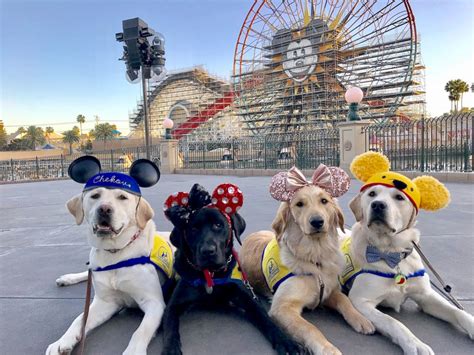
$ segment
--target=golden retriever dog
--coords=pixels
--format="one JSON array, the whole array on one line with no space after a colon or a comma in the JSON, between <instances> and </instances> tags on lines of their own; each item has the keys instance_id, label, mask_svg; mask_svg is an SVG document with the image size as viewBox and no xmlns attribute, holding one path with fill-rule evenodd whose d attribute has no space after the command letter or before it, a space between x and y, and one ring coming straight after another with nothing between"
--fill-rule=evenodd
<instances>
[{"instance_id":1,"label":"golden retriever dog","mask_svg":"<svg viewBox=\"0 0 474 355\"><path fill-rule=\"evenodd\" d=\"M343 241L346 266L341 276L341 282L354 306L373 323L378 331L400 346L405 354L422 355L430 355L434 353L430 346L424 343L399 321L377 309L379 305L400 311L401 305L409 298L416 302L424 312L450 323L473 339L474 335L474 318L466 312L455 307L432 289L429 276L425 269L421 258L413 244L419 244L420 232L415 228L418 209L437 210L449 204L449 192L440 182L429 176L416 177L413 181L401 174L389 171L389 163L387 158L379 153L369 152L355 158L351 166L354 175L365 183L360 192L350 203L350 207L357 221L352 229L351 238ZM379 166L379 172L373 169Z\"/></svg>"},{"instance_id":2,"label":"golden retriever dog","mask_svg":"<svg viewBox=\"0 0 474 355\"><path fill-rule=\"evenodd\" d=\"M270 311L270 315L296 339L316 354L340 354L339 350L327 340L318 328L303 318L301 314L304 308L313 309L320 305L324 305L338 311L351 326L358 332L365 334L373 333L375 329L371 323L354 308L349 300L340 290L338 276L342 270L344 262L339 246L338 227L344 231L344 220L342 212L334 198L347 191L349 184L337 193L337 180L329 184L320 183L317 177L322 169L326 176L331 175L328 167L321 166L316 170L311 183L307 182L299 170L293 168L285 175L281 173L274 177L271 188L273 197L282 201L272 225L273 232L267 231L256 232L248 236L243 243L240 255L243 269L247 272L250 283L258 293L269 296L274 292ZM287 268L290 273L282 278L277 287L272 286L269 277L265 275L262 257L266 248L275 238L279 249L279 256L283 265L278 265L270 261L270 274L278 274L277 268ZM287 180L295 179L299 181L292 189ZM332 175L337 175L332 167ZM343 175L345 181L349 178Z\"/></svg>"}]
</instances>

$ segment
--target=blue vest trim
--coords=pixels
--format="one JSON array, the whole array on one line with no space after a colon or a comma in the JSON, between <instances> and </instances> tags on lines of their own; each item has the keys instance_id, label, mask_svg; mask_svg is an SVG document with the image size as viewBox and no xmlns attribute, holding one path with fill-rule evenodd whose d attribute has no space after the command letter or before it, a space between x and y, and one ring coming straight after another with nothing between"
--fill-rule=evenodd
<instances>
[{"instance_id":1,"label":"blue vest trim","mask_svg":"<svg viewBox=\"0 0 474 355\"><path fill-rule=\"evenodd\" d=\"M385 278L393 279L398 274L392 273L386 273L374 270L363 269L354 274L346 281L344 285L342 285L343 291L348 292L350 289L354 280L358 275L366 273L366 274L370 274ZM425 269L420 269L413 273L406 276L406 280L411 278L424 276L426 272Z\"/></svg>"},{"instance_id":2,"label":"blue vest trim","mask_svg":"<svg viewBox=\"0 0 474 355\"><path fill-rule=\"evenodd\" d=\"M151 260L149 256L143 256L141 257L133 258L118 262L119 263L109 265L104 267L99 267L95 269L91 270L94 272L98 272L114 270L126 267L132 267L130 266L149 264L153 265L157 270L162 272L165 276L167 276L166 272L152 261Z\"/></svg>"}]
</instances>

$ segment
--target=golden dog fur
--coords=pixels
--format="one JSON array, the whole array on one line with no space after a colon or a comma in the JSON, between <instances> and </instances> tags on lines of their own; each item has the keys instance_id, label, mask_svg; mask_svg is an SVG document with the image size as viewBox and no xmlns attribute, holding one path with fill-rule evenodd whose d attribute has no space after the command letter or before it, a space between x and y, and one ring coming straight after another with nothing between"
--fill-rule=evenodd
<instances>
[{"instance_id":1,"label":"golden dog fur","mask_svg":"<svg viewBox=\"0 0 474 355\"><path fill-rule=\"evenodd\" d=\"M320 279L325 285L321 304L337 310L356 331L366 334L374 332L374 326L354 308L347 297L340 291L338 278L343 266L343 256L339 249L338 227L344 231L344 220L342 212L333 198L321 188L311 185L298 189L291 202L282 202L272 225L274 232L262 231L251 234L244 241L240 254L243 269L247 272L250 282L256 291L263 295L271 296L271 292L265 281L261 265L261 259L264 248L272 238L277 237L282 261L295 275L282 282L274 295L270 311L270 315L298 341L304 344L315 354L340 354L339 350L327 340L318 328L300 316L304 308L313 309L319 305L320 295ZM310 222L313 217L323 218L324 222L323 229L315 231Z\"/></svg>"}]
</instances>

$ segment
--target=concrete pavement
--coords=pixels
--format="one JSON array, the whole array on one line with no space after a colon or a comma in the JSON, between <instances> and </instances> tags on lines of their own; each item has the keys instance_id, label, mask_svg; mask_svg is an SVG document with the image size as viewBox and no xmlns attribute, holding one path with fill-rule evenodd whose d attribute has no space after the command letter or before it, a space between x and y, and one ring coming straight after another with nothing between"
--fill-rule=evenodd
<instances>
[{"instance_id":1,"label":"concrete pavement","mask_svg":"<svg viewBox=\"0 0 474 355\"><path fill-rule=\"evenodd\" d=\"M81 191L82 186L69 180L0 186L0 354L42 354L48 344L58 339L83 308L85 284L59 288L54 282L58 275L85 270L88 252L83 226L76 226L64 206L66 200ZM437 269L454 288L454 293L470 313L474 313L474 227L474 193L472 185L448 183L454 201L448 208L436 213L420 212L418 227L422 233L423 249ZM270 345L257 330L238 315L200 310L189 313L182 318L181 329L184 354L273 354ZM234 182L243 190L246 200L241 212L247 222L247 233L262 229L268 229L279 204L267 194L270 177L235 177L179 175L164 175L158 185L150 189L144 189L144 195L156 211L155 221L159 230L171 230L171 225L161 213L163 201L171 192L188 191L195 181L211 190L221 182ZM328 310L320 309L304 314L305 318L317 325L330 341L346 354L401 354L401 350L382 335L365 336L355 333L338 314ZM437 354L472 354L474 343L448 324L417 311L414 303L407 301L400 314L387 311L408 326L421 340L429 344ZM86 346L86 354L120 354L126 347L142 316L139 310L125 310L88 336ZM350 191L340 199L348 225L355 221L347 204L361 185L354 180ZM162 347L162 334L160 330L148 349L150 354L159 353Z\"/></svg>"}]
</instances>

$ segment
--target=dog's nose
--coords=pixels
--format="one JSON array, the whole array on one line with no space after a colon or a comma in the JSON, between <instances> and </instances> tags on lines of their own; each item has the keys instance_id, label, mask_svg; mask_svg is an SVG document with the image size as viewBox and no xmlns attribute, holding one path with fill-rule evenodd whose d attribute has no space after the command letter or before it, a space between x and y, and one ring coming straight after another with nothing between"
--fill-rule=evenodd
<instances>
[{"instance_id":1,"label":"dog's nose","mask_svg":"<svg viewBox=\"0 0 474 355\"><path fill-rule=\"evenodd\" d=\"M310 220L310 222L311 226L315 228L315 229L319 229L323 227L324 223L324 221L322 217L318 216L316 217L312 217Z\"/></svg>"},{"instance_id":2,"label":"dog's nose","mask_svg":"<svg viewBox=\"0 0 474 355\"><path fill-rule=\"evenodd\" d=\"M201 248L201 253L203 256L207 256L207 257L216 255L217 249L215 245L206 245Z\"/></svg>"},{"instance_id":3,"label":"dog's nose","mask_svg":"<svg viewBox=\"0 0 474 355\"><path fill-rule=\"evenodd\" d=\"M381 201L374 201L371 203L371 207L374 212L381 212L385 210L387 206L385 202Z\"/></svg>"},{"instance_id":4,"label":"dog's nose","mask_svg":"<svg viewBox=\"0 0 474 355\"><path fill-rule=\"evenodd\" d=\"M101 216L110 216L112 214L113 210L111 206L109 205L101 205L98 210L98 214Z\"/></svg>"}]
</instances>

